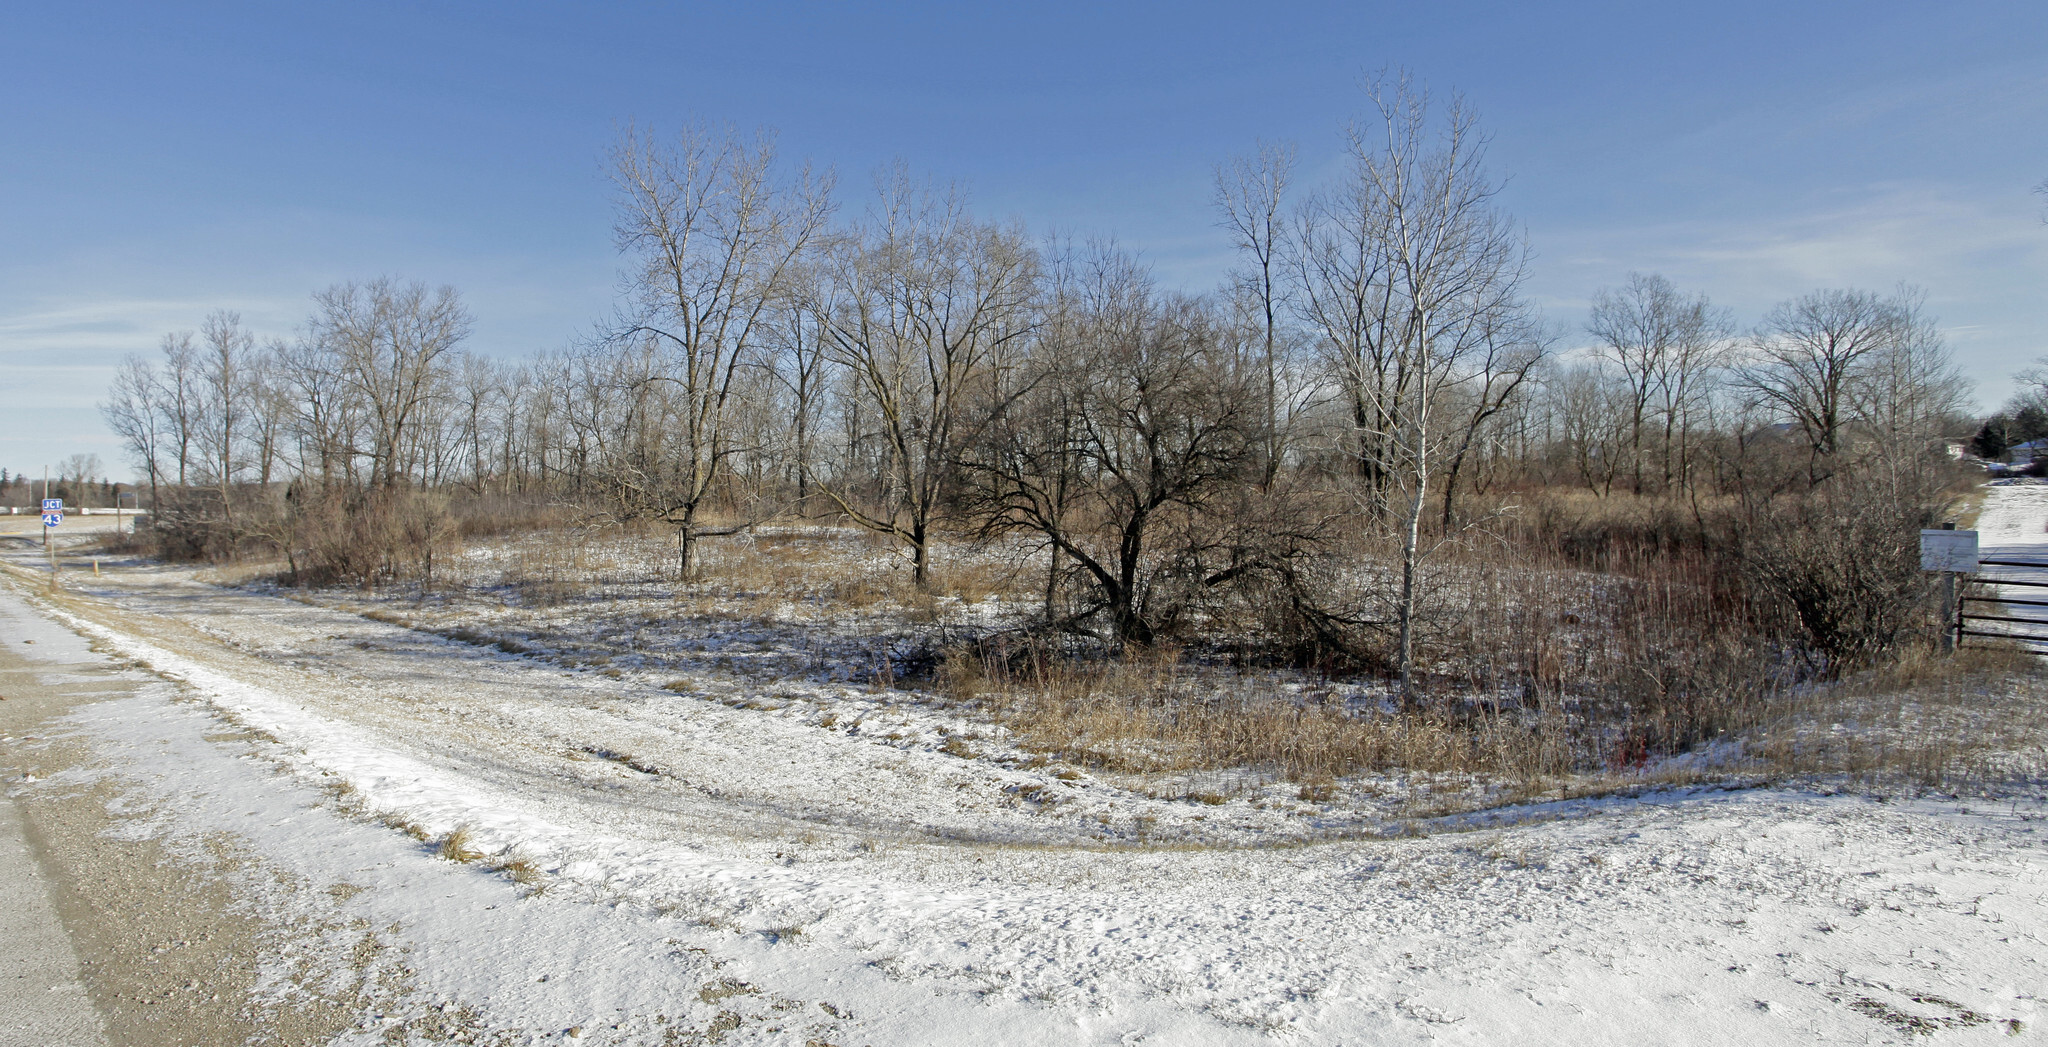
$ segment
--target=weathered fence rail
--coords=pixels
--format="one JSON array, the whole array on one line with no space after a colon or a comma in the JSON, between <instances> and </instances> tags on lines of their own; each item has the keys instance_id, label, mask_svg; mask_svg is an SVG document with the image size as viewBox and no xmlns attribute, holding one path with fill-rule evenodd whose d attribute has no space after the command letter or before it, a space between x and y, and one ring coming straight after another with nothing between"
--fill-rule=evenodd
<instances>
[{"instance_id":1,"label":"weathered fence rail","mask_svg":"<svg viewBox=\"0 0 2048 1047\"><path fill-rule=\"evenodd\" d=\"M1995 576L1979 574L1973 577L1956 605L1955 633L1959 644L1964 637L2018 641L2037 654L2048 656L2048 617L2026 617L2026 608L2048 608L2048 600L2001 595L1973 595L1971 590L1991 586L2027 589L2048 589L2048 561L1979 558L1979 567L2007 568ZM2019 609L2019 614L1972 613L1972 604L1990 610ZM1972 622L1999 623L2023 628L1970 628ZM2034 577L2012 577L2013 569L2037 572Z\"/></svg>"}]
</instances>

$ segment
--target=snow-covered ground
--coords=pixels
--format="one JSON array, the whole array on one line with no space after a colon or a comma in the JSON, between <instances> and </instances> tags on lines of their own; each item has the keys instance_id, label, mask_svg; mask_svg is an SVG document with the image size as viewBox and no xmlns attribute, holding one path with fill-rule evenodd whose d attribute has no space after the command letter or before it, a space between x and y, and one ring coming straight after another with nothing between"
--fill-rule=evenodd
<instances>
[{"instance_id":1,"label":"snow-covered ground","mask_svg":"<svg viewBox=\"0 0 2048 1047\"><path fill-rule=\"evenodd\" d=\"M132 691L84 706L44 735L93 747L94 767L21 789L76 789L88 779L114 784L135 816L127 829L195 850L230 841L290 875L247 886L286 910L317 893L321 908L271 960L275 995L307 991L290 973L376 935L383 960L355 965L368 992L351 1042L497 1042L891 1044L1860 1043L2038 1038L2048 977L2048 806L2028 795L1899 798L1783 790L1692 789L1526 806L1432 820L1401 816L1401 782L1353 783L1340 803L1309 802L1281 783L1244 782L1224 804L1028 759L998 734L842 672L794 676L697 658L535 659L264 591L219 589L178 568L106 564L98 579L73 568L65 594L38 593L27 551L0 581L0 634L36 638L35 657L127 664ZM2048 503L1997 488L1983 517L2047 543ZM774 654L777 635L720 639L728 654ZM437 858L434 843L459 831L474 861ZM630 654L634 630L619 625L611 643Z\"/></svg>"}]
</instances>

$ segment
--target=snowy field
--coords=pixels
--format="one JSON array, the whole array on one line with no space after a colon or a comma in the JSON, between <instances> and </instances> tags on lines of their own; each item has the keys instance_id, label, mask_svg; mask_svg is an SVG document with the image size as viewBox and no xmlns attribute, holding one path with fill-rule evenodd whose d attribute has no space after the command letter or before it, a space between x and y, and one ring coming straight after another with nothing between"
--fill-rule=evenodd
<instances>
[{"instance_id":1,"label":"snowy field","mask_svg":"<svg viewBox=\"0 0 2048 1047\"><path fill-rule=\"evenodd\" d=\"M74 559L56 595L37 584L38 552L19 548L0 577L0 633L57 677L96 664L127 683L3 746L84 745L92 759L48 779L10 782L14 796L110 788L125 832L185 852L246 854L236 892L274 928L259 989L268 1007L340 1000L354 1016L337 1043L1110 1044L1517 1044L2021 1042L2044 1038L2048 989L2048 808L2036 795L1883 796L1826 790L1685 788L1425 818L1403 803L1414 783L1360 780L1313 802L1286 783L1250 779L1198 800L1193 782L1123 780L1032 758L995 731L869 679L858 654L888 640L853 615L832 647L791 652L776 609L650 654L636 640L654 612L621 601L613 613L547 608L557 646L537 638L533 614L493 622L478 607L367 605L206 584L189 569L106 562L97 578ZM2048 487L1993 488L1982 517L1987 547L2048 553Z\"/></svg>"}]
</instances>

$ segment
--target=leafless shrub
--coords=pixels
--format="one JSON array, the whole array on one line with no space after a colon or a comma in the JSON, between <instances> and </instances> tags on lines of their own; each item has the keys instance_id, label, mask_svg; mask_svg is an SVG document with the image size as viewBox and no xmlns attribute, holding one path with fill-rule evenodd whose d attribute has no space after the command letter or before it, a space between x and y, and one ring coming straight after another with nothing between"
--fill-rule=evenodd
<instances>
[{"instance_id":1,"label":"leafless shrub","mask_svg":"<svg viewBox=\"0 0 2048 1047\"><path fill-rule=\"evenodd\" d=\"M445 563L458 549L458 529L445 496L407 490L361 494L344 491L310 491L288 494L284 517L274 534L287 565L286 579L289 584L312 586L346 584L367 589L381 582L418 581L423 589L432 587L436 560Z\"/></svg>"},{"instance_id":2,"label":"leafless shrub","mask_svg":"<svg viewBox=\"0 0 2048 1047\"><path fill-rule=\"evenodd\" d=\"M170 561L187 561L221 559L233 552L232 537L221 523L220 492L210 489L180 488L161 491L152 507L150 532L156 555Z\"/></svg>"},{"instance_id":3,"label":"leafless shrub","mask_svg":"<svg viewBox=\"0 0 2048 1047\"><path fill-rule=\"evenodd\" d=\"M554 502L528 497L490 493L480 495L451 493L449 508L460 537L465 539L529 533L567 527L573 519L571 510Z\"/></svg>"},{"instance_id":4,"label":"leafless shrub","mask_svg":"<svg viewBox=\"0 0 2048 1047\"><path fill-rule=\"evenodd\" d=\"M1864 664L1901 646L1910 636L1931 634L1928 614L1932 575L1919 569L1918 532L1945 519L1948 499L1935 492L1904 491L1861 476L1835 476L1802 497L1781 500L1759 512L1742 548L1742 570L1758 592L1795 622L1815 647L1832 658Z\"/></svg>"}]
</instances>

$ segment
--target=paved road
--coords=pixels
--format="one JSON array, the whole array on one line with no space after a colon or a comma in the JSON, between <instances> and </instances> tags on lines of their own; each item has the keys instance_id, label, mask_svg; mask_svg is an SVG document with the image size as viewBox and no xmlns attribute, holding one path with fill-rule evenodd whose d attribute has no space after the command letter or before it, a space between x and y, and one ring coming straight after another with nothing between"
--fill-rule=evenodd
<instances>
[{"instance_id":1,"label":"paved road","mask_svg":"<svg viewBox=\"0 0 2048 1047\"><path fill-rule=\"evenodd\" d=\"M332 910L345 899L330 892L334 876L313 883L249 851L240 829L303 818L318 802L310 797L269 794L276 772L249 760L247 736L209 715L195 721L163 679L102 651L32 607L22 594L37 589L38 574L0 569L0 745L0 1046L73 1047L163 1047L257 1042L293 1047L329 1044L376 1005L354 964L359 948L380 957L382 944L356 941L309 965L296 960L343 923ZM220 784L228 770L247 773L238 786L269 816L231 820L231 831L175 836L155 820L166 788L196 795ZM190 743L173 764L204 757L213 773L169 787L154 773L137 774L155 745L125 751L101 735L116 716L160 715ZM446 865L413 845L395 852L437 869ZM20 546L22 539L0 536L0 546ZM370 838L391 843L388 830Z\"/></svg>"},{"instance_id":2,"label":"paved road","mask_svg":"<svg viewBox=\"0 0 2048 1047\"><path fill-rule=\"evenodd\" d=\"M10 796L0 799L0 1047L43 1047L104 1044L100 1023L81 980L79 959L58 918L43 870L35 860L17 802ZM0 709L0 769L11 785L21 779L7 751L17 732L39 717L30 696L47 690L45 677L57 667L33 656L41 650L58 650L69 637L43 620L20 612L19 604L0 602L0 698L9 707Z\"/></svg>"},{"instance_id":3,"label":"paved road","mask_svg":"<svg viewBox=\"0 0 2048 1047\"><path fill-rule=\"evenodd\" d=\"M0 801L0 1047L105 1044L98 1018L81 983L77 956L57 917L46 884L25 839L23 822L12 800Z\"/></svg>"}]
</instances>

